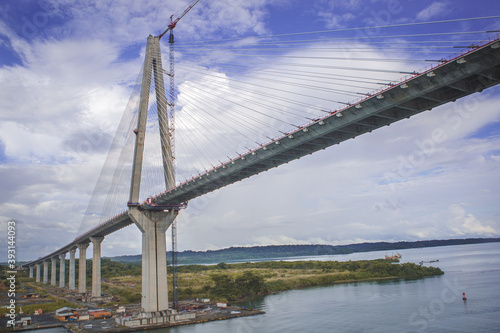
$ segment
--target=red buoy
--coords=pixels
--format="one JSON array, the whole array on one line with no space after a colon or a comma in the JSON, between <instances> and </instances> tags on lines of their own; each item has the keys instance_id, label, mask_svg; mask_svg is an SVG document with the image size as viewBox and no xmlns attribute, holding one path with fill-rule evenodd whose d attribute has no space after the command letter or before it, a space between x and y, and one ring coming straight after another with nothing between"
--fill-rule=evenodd
<instances>
[{"instance_id":1,"label":"red buoy","mask_svg":"<svg viewBox=\"0 0 500 333\"><path fill-rule=\"evenodd\" d=\"M465 292L463 292L463 300L466 301L467 299L465 295Z\"/></svg>"}]
</instances>

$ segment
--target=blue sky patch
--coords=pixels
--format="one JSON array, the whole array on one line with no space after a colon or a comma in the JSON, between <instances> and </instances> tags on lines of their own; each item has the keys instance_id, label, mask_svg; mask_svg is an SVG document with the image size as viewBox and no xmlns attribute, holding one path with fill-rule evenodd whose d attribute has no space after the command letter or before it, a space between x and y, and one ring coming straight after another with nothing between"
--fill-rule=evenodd
<instances>
[{"instance_id":1,"label":"blue sky patch","mask_svg":"<svg viewBox=\"0 0 500 333\"><path fill-rule=\"evenodd\" d=\"M467 138L472 139L481 139L488 138L493 136L497 136L500 132L500 121L494 121L482 127Z\"/></svg>"},{"instance_id":2,"label":"blue sky patch","mask_svg":"<svg viewBox=\"0 0 500 333\"><path fill-rule=\"evenodd\" d=\"M0 139L0 164L5 164L3 163L7 162L7 158L5 154L5 145Z\"/></svg>"},{"instance_id":3,"label":"blue sky patch","mask_svg":"<svg viewBox=\"0 0 500 333\"><path fill-rule=\"evenodd\" d=\"M2 36L0 36L0 56L1 60L0 62L0 66L4 66L11 67L17 65L22 65L22 60L18 53L13 49L11 44L9 40L6 38L2 38Z\"/></svg>"}]
</instances>

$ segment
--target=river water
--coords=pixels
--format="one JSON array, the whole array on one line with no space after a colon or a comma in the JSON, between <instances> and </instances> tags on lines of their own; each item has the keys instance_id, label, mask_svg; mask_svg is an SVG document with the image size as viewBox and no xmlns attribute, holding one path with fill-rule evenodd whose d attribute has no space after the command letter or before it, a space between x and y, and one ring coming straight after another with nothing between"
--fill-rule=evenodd
<instances>
[{"instance_id":1,"label":"river water","mask_svg":"<svg viewBox=\"0 0 500 333\"><path fill-rule=\"evenodd\" d=\"M147 331L153 333L161 333L270 332L467 332L500 332L500 243L490 243L401 250L402 262L439 261L425 264L439 267L446 273L442 276L413 280L395 280L379 282L366 282L343 284L326 287L317 287L284 292L278 294L258 298L240 305L259 309L265 311L263 315L164 329ZM344 255L292 258L283 260L334 260L341 261L382 258L387 252L381 251ZM467 300L463 302L462 295L465 291Z\"/></svg>"},{"instance_id":2,"label":"river water","mask_svg":"<svg viewBox=\"0 0 500 333\"><path fill-rule=\"evenodd\" d=\"M341 284L328 287L318 287L285 292L256 299L243 305L266 311L263 315L167 329L154 330L149 332L187 333L200 332L206 333L225 332L477 332L500 332L500 243L490 243L401 250L402 262L414 262L439 260L439 262L424 264L438 266L446 273L442 276L413 280L402 280ZM336 260L340 261L383 258L386 251L343 255L293 258L313 260ZM467 301L462 300L462 292L466 293Z\"/></svg>"}]
</instances>

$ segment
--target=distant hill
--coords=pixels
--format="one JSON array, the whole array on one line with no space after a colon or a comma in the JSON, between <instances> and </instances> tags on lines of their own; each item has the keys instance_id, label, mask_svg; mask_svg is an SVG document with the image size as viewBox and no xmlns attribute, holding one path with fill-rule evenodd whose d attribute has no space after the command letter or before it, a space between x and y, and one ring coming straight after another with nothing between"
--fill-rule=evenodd
<instances>
[{"instance_id":1,"label":"distant hill","mask_svg":"<svg viewBox=\"0 0 500 333\"><path fill-rule=\"evenodd\" d=\"M358 252L383 251L399 250L404 249L430 247L481 243L500 242L500 238L469 238L467 239L431 240L408 242L404 241L398 242L378 242L331 246L333 245L279 245L244 247L232 247L218 250L198 251L183 251L178 253L178 264L216 264L222 262L230 262L246 260L258 260L285 257L308 256L347 254ZM141 255L129 255L125 256L110 257L111 260L122 262L141 262ZM169 250L166 255L170 264L171 253Z\"/></svg>"}]
</instances>

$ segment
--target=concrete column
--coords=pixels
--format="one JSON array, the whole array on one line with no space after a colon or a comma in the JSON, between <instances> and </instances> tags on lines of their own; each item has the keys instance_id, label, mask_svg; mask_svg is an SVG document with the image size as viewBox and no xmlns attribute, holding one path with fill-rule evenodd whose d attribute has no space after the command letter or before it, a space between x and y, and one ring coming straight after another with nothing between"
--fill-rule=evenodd
<instances>
[{"instance_id":1,"label":"concrete column","mask_svg":"<svg viewBox=\"0 0 500 333\"><path fill-rule=\"evenodd\" d=\"M86 291L86 249L88 248L89 244L90 243L84 243L80 244L77 244L77 248L79 249L79 266L78 287L78 292L81 293L85 293Z\"/></svg>"},{"instance_id":2,"label":"concrete column","mask_svg":"<svg viewBox=\"0 0 500 333\"><path fill-rule=\"evenodd\" d=\"M57 264L57 257L53 257L52 259L51 257L51 285L56 286L57 280L56 272Z\"/></svg>"},{"instance_id":3,"label":"concrete column","mask_svg":"<svg viewBox=\"0 0 500 333\"><path fill-rule=\"evenodd\" d=\"M59 286L60 288L64 288L65 286L65 261L66 253L59 255L60 263L60 269Z\"/></svg>"},{"instance_id":4,"label":"concrete column","mask_svg":"<svg viewBox=\"0 0 500 333\"><path fill-rule=\"evenodd\" d=\"M76 289L75 284L75 258L76 248L74 248L69 251L70 255L69 272L69 288L70 290L74 290Z\"/></svg>"},{"instance_id":5,"label":"concrete column","mask_svg":"<svg viewBox=\"0 0 500 333\"><path fill-rule=\"evenodd\" d=\"M30 266L29 267L29 278L33 278L34 276L34 266L32 265Z\"/></svg>"},{"instance_id":6,"label":"concrete column","mask_svg":"<svg viewBox=\"0 0 500 333\"><path fill-rule=\"evenodd\" d=\"M141 303L143 312L155 312L168 310L168 294L167 277L166 254L166 237L165 232L174 220L179 211L161 212L141 212L135 207L129 207L129 215L134 222L142 232L142 299Z\"/></svg>"},{"instance_id":7,"label":"concrete column","mask_svg":"<svg viewBox=\"0 0 500 333\"><path fill-rule=\"evenodd\" d=\"M46 284L48 283L48 275L49 267L49 263L48 261L44 261L44 265L43 278L43 283Z\"/></svg>"},{"instance_id":8,"label":"concrete column","mask_svg":"<svg viewBox=\"0 0 500 333\"><path fill-rule=\"evenodd\" d=\"M146 51L143 68L143 73L139 105L139 111L136 138L132 171L132 175L130 193L130 204L138 204L139 200L141 176L143 159L143 155L147 122L147 115L149 107L149 100L152 70L153 55L152 57L153 49L156 45L155 37L151 35L147 39Z\"/></svg>"},{"instance_id":9,"label":"concrete column","mask_svg":"<svg viewBox=\"0 0 500 333\"><path fill-rule=\"evenodd\" d=\"M90 237L90 239L93 244L93 250L92 273L92 297L98 298L101 297L101 244L104 238L105 237Z\"/></svg>"},{"instance_id":10,"label":"concrete column","mask_svg":"<svg viewBox=\"0 0 500 333\"><path fill-rule=\"evenodd\" d=\"M36 282L40 282L41 281L40 276L41 278L41 263L37 263L36 266Z\"/></svg>"}]
</instances>

